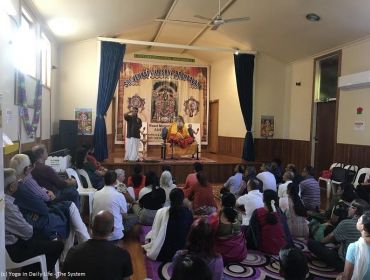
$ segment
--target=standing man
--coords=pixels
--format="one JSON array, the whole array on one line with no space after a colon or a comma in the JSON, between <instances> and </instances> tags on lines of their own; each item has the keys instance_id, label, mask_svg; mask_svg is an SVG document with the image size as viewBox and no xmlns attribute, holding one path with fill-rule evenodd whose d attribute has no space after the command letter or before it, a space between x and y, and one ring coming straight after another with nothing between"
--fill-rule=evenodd
<instances>
[{"instance_id":1,"label":"standing man","mask_svg":"<svg viewBox=\"0 0 370 280\"><path fill-rule=\"evenodd\" d=\"M129 112L124 114L124 119L126 120L127 124L127 133L125 149L125 155L124 160L135 161L139 160L138 152L140 140L140 129L142 126L142 122L140 118L138 116L138 108L136 107L130 107L130 111Z\"/></svg>"}]
</instances>

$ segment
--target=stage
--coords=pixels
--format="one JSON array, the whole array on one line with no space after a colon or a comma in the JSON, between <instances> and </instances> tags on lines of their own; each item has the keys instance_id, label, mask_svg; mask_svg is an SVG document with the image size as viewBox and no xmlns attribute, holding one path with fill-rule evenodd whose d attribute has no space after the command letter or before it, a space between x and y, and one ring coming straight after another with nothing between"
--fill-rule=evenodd
<instances>
[{"instance_id":1,"label":"stage","mask_svg":"<svg viewBox=\"0 0 370 280\"><path fill-rule=\"evenodd\" d=\"M185 183L186 176L193 171L193 164L196 162L201 162L204 166L204 170L210 183L223 183L233 174L233 170L236 164L242 163L242 159L229 156L203 152L199 154L199 159L188 157L173 159L168 159L164 160L160 158L160 153L157 151L152 151L145 155L143 161L138 163L142 164L144 173L150 170L154 171L159 175L161 174L163 166L167 165L171 166L171 172L176 181L177 184L181 184ZM110 154L108 159L103 162L104 166L110 169L123 168L126 173L126 177L132 174L134 165L138 162L128 162L124 161L124 150L117 150Z\"/></svg>"}]
</instances>

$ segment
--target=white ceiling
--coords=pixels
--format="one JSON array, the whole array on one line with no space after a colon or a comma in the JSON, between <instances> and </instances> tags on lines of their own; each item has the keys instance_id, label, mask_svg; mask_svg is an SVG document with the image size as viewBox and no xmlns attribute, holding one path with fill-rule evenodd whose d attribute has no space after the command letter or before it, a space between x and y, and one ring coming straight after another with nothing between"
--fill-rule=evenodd
<instances>
[{"instance_id":1,"label":"white ceiling","mask_svg":"<svg viewBox=\"0 0 370 280\"><path fill-rule=\"evenodd\" d=\"M250 21L225 24L216 31L212 31L204 25L200 24L158 23L155 18L165 18L192 21L201 21L193 16L196 14L212 18L217 14L218 6L218 0L27 0L30 5L36 7L46 23L53 18L65 18L71 21L75 25L74 33L64 37L55 36L61 43L65 43L92 38L99 36L117 36L128 39L163 42L165 43L190 44L214 47L225 47L264 52L284 62L288 62L312 55L370 35L370 0L221 0L221 7L231 4L222 15L225 18L250 16ZM322 19L318 22L310 22L305 19L305 15L311 12L317 13ZM202 57L207 60L211 60L212 55L200 52L188 52L190 54ZM183 53L183 50L168 49L167 52ZM201 33L200 37L194 41L195 37Z\"/></svg>"}]
</instances>

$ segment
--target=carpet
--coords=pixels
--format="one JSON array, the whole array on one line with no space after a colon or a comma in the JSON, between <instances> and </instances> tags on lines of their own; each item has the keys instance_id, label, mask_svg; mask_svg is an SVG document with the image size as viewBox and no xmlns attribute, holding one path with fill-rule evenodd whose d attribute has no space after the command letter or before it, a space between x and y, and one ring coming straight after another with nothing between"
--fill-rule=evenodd
<instances>
[{"instance_id":1,"label":"carpet","mask_svg":"<svg viewBox=\"0 0 370 280\"><path fill-rule=\"evenodd\" d=\"M248 250L248 254L245 260L239 263L230 263L224 266L224 280L249 279L253 280L262 279L283 279L279 274L279 263L278 256L267 255L258 251ZM338 273L333 268L329 267L324 263L316 259L309 251L305 243L301 240L295 240L295 245L305 253L309 261L309 276L307 279L317 280L332 279L336 279ZM147 273L147 277L154 280L165 279L170 279L172 272L172 263L164 263L153 261L145 257L145 261Z\"/></svg>"}]
</instances>

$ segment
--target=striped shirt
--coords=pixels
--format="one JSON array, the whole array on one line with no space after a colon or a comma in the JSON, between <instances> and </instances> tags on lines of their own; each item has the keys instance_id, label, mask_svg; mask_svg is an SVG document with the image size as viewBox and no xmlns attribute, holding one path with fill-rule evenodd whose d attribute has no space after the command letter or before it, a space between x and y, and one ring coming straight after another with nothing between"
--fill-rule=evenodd
<instances>
[{"instance_id":1,"label":"striped shirt","mask_svg":"<svg viewBox=\"0 0 370 280\"><path fill-rule=\"evenodd\" d=\"M348 247L350 243L352 243L356 241L360 238L361 234L360 233L356 228L356 226L358 218L356 217L357 218L348 219L341 221L338 225L333 232L334 236L337 241L341 243L341 245L339 249L339 257L344 260L345 260L346 252Z\"/></svg>"},{"instance_id":2,"label":"striped shirt","mask_svg":"<svg viewBox=\"0 0 370 280\"><path fill-rule=\"evenodd\" d=\"M303 203L306 209L314 211L318 208L320 208L320 189L318 181L312 177L308 177L301 182L299 186L300 188L300 195Z\"/></svg>"},{"instance_id":3,"label":"striped shirt","mask_svg":"<svg viewBox=\"0 0 370 280\"><path fill-rule=\"evenodd\" d=\"M23 180L23 182L32 193L37 197L42 199L43 201L48 202L50 201L50 198L48 194L46 189L41 187L34 179L31 174L28 174Z\"/></svg>"}]
</instances>

